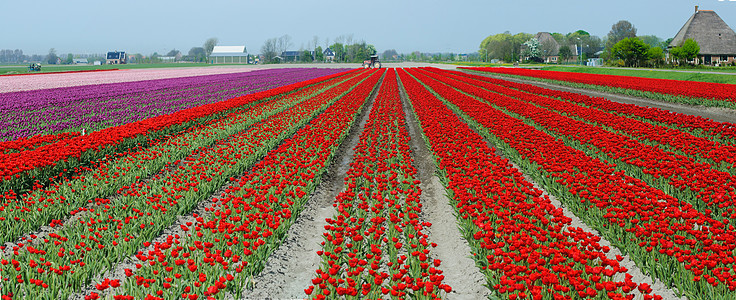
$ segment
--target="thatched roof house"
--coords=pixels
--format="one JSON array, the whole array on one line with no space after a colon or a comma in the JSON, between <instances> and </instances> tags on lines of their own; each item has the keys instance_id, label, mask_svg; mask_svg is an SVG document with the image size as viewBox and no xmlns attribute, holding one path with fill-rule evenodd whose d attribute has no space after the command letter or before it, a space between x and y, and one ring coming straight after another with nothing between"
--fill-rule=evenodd
<instances>
[{"instance_id":1,"label":"thatched roof house","mask_svg":"<svg viewBox=\"0 0 736 300\"><path fill-rule=\"evenodd\" d=\"M700 52L697 63L712 64L728 62L729 63L736 60L736 33L719 17L717 13L711 10L699 10L696 5L695 12L688 20L680 30L669 45L668 48L680 46L688 39L692 39L696 41L700 47Z\"/></svg>"}]
</instances>

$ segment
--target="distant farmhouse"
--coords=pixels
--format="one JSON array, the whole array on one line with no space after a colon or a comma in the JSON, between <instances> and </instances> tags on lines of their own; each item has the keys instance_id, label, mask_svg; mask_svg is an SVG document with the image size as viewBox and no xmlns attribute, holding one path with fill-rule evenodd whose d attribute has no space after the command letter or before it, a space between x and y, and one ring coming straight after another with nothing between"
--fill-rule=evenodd
<instances>
[{"instance_id":1,"label":"distant farmhouse","mask_svg":"<svg viewBox=\"0 0 736 300\"><path fill-rule=\"evenodd\" d=\"M541 52L542 58L545 63L557 63L559 58L559 53L560 45L549 32L540 32L535 35L535 38L538 40L541 47Z\"/></svg>"},{"instance_id":2,"label":"distant farmhouse","mask_svg":"<svg viewBox=\"0 0 736 300\"><path fill-rule=\"evenodd\" d=\"M107 55L106 64L126 64L127 60L126 59L126 53L121 51L114 51L112 52L107 52Z\"/></svg>"},{"instance_id":3,"label":"distant farmhouse","mask_svg":"<svg viewBox=\"0 0 736 300\"><path fill-rule=\"evenodd\" d=\"M246 48L243 44L239 46L215 46L210 56L210 62L214 64L221 63L248 63L248 56L246 52Z\"/></svg>"},{"instance_id":4,"label":"distant farmhouse","mask_svg":"<svg viewBox=\"0 0 736 300\"><path fill-rule=\"evenodd\" d=\"M88 58L74 58L73 61L74 64L89 64L88 60L86 59Z\"/></svg>"},{"instance_id":5,"label":"distant farmhouse","mask_svg":"<svg viewBox=\"0 0 736 300\"><path fill-rule=\"evenodd\" d=\"M697 42L700 47L700 53L694 62L697 64L715 65L718 64L733 63L736 59L736 33L719 17L717 13L711 10L700 10L695 5L695 12L687 21L668 46L668 49L680 46L688 39L692 39Z\"/></svg>"},{"instance_id":6,"label":"distant farmhouse","mask_svg":"<svg viewBox=\"0 0 736 300\"><path fill-rule=\"evenodd\" d=\"M331 49L328 46L323 52L323 57L324 55L325 62L333 62L335 58L335 52Z\"/></svg>"}]
</instances>

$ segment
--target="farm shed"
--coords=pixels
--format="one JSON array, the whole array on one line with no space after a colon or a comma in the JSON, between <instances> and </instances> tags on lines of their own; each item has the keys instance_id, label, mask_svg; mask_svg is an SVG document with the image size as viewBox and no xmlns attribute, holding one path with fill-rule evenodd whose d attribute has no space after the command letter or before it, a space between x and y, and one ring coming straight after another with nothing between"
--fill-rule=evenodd
<instances>
[{"instance_id":1,"label":"farm shed","mask_svg":"<svg viewBox=\"0 0 736 300\"><path fill-rule=\"evenodd\" d=\"M736 61L736 34L718 15L714 10L700 10L695 5L695 12L687 21L668 46L668 49L680 46L688 39L692 39L697 42L700 47L700 53L696 59L696 64L707 64L705 65L731 63Z\"/></svg>"},{"instance_id":2,"label":"farm shed","mask_svg":"<svg viewBox=\"0 0 736 300\"><path fill-rule=\"evenodd\" d=\"M221 63L248 63L248 56L246 52L246 48L243 44L243 46L215 46L210 56L210 62L214 64Z\"/></svg>"}]
</instances>

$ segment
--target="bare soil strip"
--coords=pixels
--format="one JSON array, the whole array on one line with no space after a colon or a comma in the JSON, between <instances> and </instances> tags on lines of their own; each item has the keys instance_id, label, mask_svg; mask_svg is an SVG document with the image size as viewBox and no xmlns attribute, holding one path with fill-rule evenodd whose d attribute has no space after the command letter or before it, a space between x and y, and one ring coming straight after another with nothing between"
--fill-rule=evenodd
<instances>
[{"instance_id":1,"label":"bare soil strip","mask_svg":"<svg viewBox=\"0 0 736 300\"><path fill-rule=\"evenodd\" d=\"M544 88L587 95L593 97L602 97L614 102L632 104L647 107L653 107L689 115L699 116L720 122L736 122L736 110L726 108L699 106L693 106L666 102L643 98L603 92L580 88L576 88L539 81L514 78L491 74L483 74L479 72L472 72L458 68L458 71L504 80L520 83L528 84Z\"/></svg>"},{"instance_id":2,"label":"bare soil strip","mask_svg":"<svg viewBox=\"0 0 736 300\"><path fill-rule=\"evenodd\" d=\"M435 173L436 169L434 162L435 158L424 142L420 125L412 113L412 109L408 104L408 99L402 85L399 83L402 99L402 104L405 114L409 134L411 138L411 147L413 158L413 164L418 173L422 193L421 198L423 206L421 218L433 225L427 229L428 240L437 243L437 247L432 249L431 257L442 261L440 268L443 272L445 283L452 287L452 291L446 295L446 299L487 299L491 292L485 285L486 281L484 276L477 267L472 257L472 252L467 242L462 236L457 225L454 208L450 205L445 188Z\"/></svg>"},{"instance_id":3,"label":"bare soil strip","mask_svg":"<svg viewBox=\"0 0 736 300\"><path fill-rule=\"evenodd\" d=\"M353 160L354 148L358 143L362 129L367 121L379 89L377 87L356 119L346 138L338 149L333 161L320 184L305 205L305 208L290 228L283 243L268 259L263 270L257 277L253 278L251 283L252 289L243 290L244 299L302 299L307 296L304 290L311 285L311 280L315 275L321 261L320 257L316 254L321 248L321 244L324 240L322 234L327 223L326 219L334 216L336 212L333 204L336 197L344 188L344 180Z\"/></svg>"}]
</instances>

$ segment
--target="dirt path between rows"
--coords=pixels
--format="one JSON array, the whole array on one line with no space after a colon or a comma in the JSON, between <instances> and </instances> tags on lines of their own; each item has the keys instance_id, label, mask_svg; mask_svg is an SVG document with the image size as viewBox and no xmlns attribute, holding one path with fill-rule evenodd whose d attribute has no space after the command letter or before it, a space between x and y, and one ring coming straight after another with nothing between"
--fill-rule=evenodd
<instances>
[{"instance_id":1,"label":"dirt path between rows","mask_svg":"<svg viewBox=\"0 0 736 300\"><path fill-rule=\"evenodd\" d=\"M542 187L518 165L510 159L493 143L484 137L483 139L489 147L496 149L495 154L508 160L511 165L522 173L523 177L537 189L543 192L542 197L548 196L552 205L562 209L563 215L573 220L568 227L575 227L580 228L601 238L599 245L603 247L609 247L610 251L605 254L608 259L615 260L617 255L621 255L624 259L620 262L620 266L628 268L628 274L632 275L632 281L639 284L646 283L650 285L653 291L652 294L660 295L665 299L671 299L686 300L686 297L677 297L675 291L669 288L660 280L656 279L645 273L630 259L628 255L624 255L616 246L614 246L596 230L591 228L559 201L555 196L550 194ZM614 276L612 280L619 281L624 281L626 275L619 273ZM636 288L630 293L635 295L635 299L643 299L643 296ZM470 125L471 130L482 136L484 136L472 125ZM457 116L462 119L459 115Z\"/></svg>"},{"instance_id":2,"label":"dirt path between rows","mask_svg":"<svg viewBox=\"0 0 736 300\"><path fill-rule=\"evenodd\" d=\"M462 236L457 225L453 207L450 205L445 188L436 175L435 158L424 142L420 125L414 116L408 102L409 100L401 84L399 84L402 98L402 104L411 141L410 145L414 161L413 165L417 170L420 182L422 206L422 219L433 224L425 230L429 236L428 241L437 243L437 247L431 249L430 255L435 259L440 259L442 263L439 268L443 271L444 282L453 288L451 293L445 295L447 299L487 299L491 292L485 285L486 281L484 276L476 265L472 257L472 252L467 242Z\"/></svg>"},{"instance_id":3,"label":"dirt path between rows","mask_svg":"<svg viewBox=\"0 0 736 300\"><path fill-rule=\"evenodd\" d=\"M725 108L716 107L696 106L672 103L643 98L604 92L588 89L578 88L538 81L514 78L491 74L482 74L478 72L473 72L461 69L457 70L463 72L470 74L483 76L520 83L528 84L544 88L581 94L593 97L602 97L614 102L638 105L638 106L653 107L676 112L689 115L699 116L720 122L736 122L736 110Z\"/></svg>"},{"instance_id":4,"label":"dirt path between rows","mask_svg":"<svg viewBox=\"0 0 736 300\"><path fill-rule=\"evenodd\" d=\"M311 279L316 275L315 271L320 267L321 259L317 254L324 239L322 235L327 218L332 218L336 212L333 204L337 195L345 189L343 180L350 168L350 164L353 160L354 148L358 143L363 128L368 119L379 89L375 89L350 129L348 134L339 147L327 171L322 177L322 181L305 205L305 209L300 214L288 231L285 239L281 245L268 259L262 272L252 280L253 289L243 291L244 299L302 299L306 297L304 290L311 285Z\"/></svg>"}]
</instances>

